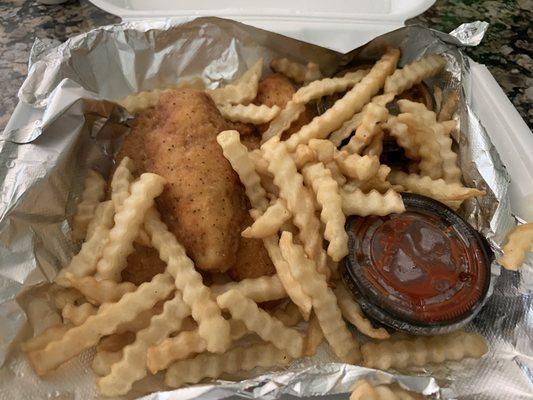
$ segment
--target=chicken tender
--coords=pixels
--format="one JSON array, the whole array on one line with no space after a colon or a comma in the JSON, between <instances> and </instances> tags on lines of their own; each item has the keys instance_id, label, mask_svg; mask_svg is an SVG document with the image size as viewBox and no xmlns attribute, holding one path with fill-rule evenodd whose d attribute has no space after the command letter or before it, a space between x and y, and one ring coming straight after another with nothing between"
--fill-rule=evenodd
<instances>
[{"instance_id":1,"label":"chicken tender","mask_svg":"<svg viewBox=\"0 0 533 400\"><path fill-rule=\"evenodd\" d=\"M181 89L167 93L161 97L159 105L152 110L141 114L132 132L124 144L123 154L130 156L132 150L143 154L136 156L135 160L144 164L142 170L159 174L168 181L161 196L157 200L157 204L164 220L199 268L205 270L225 271L235 263L240 240L240 229L247 214L244 190L236 174L229 163L224 157L216 139L217 134L232 127L220 114L212 101L205 93L190 89Z\"/></svg>"},{"instance_id":2,"label":"chicken tender","mask_svg":"<svg viewBox=\"0 0 533 400\"><path fill-rule=\"evenodd\" d=\"M259 82L258 90L256 98L253 102L258 105L264 104L270 107L276 105L282 108L286 106L287 102L291 99L296 90L293 84L285 75L275 73L269 76ZM284 140L299 130L303 126L310 122L313 118L315 116L310 107L307 106L305 112L301 114L299 118L291 124L288 130L283 133L282 140ZM257 126L259 130L262 133L268 129L268 123Z\"/></svg>"},{"instance_id":3,"label":"chicken tender","mask_svg":"<svg viewBox=\"0 0 533 400\"><path fill-rule=\"evenodd\" d=\"M157 274L164 272L166 265L159 257L158 253L155 249L147 247L134 243L135 251L127 257L127 267L123 270L121 274L123 281L128 281L133 283L136 285L140 285L141 283L150 281Z\"/></svg>"}]
</instances>

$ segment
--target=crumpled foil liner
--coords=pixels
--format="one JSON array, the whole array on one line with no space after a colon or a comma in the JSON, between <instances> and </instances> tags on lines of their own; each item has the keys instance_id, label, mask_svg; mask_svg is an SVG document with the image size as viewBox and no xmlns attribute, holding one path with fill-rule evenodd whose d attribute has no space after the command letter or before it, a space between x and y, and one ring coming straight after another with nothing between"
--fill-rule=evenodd
<instances>
[{"instance_id":1,"label":"crumpled foil liner","mask_svg":"<svg viewBox=\"0 0 533 400\"><path fill-rule=\"evenodd\" d=\"M55 46L48 42L36 41L31 54L28 77L19 91L19 103L0 140L0 362L0 399L83 399L98 398L90 365L92 351L86 351L44 379L39 379L17 347L21 341L59 321L59 316L52 306L48 284L60 268L66 265L77 249L70 239L69 219L81 190L84 175L89 167L108 173L130 117L124 110L104 100L116 99L133 92L167 86L187 77L201 76L207 87L214 87L239 75L261 55L268 61L272 57L288 56L299 61L315 60L327 76L357 61L375 60L388 44L402 49L401 65L428 53L443 53L448 61L447 71L429 83L441 85L445 95L454 91L460 93L462 101L458 114L461 131L458 149L466 183L486 189L487 197L467 203L461 212L488 240L498 254L505 233L513 224L507 193L509 179L496 151L479 121L469 108L469 63L458 47L478 44L486 28L483 23L464 24L450 35L419 27L408 27L386 34L347 54L342 54L228 20L213 18L201 18L184 23L160 22L139 22L99 28ZM481 359L408 370L399 374L336 363L327 346L322 346L315 357L295 361L289 368L257 377L261 371L234 377L238 382L218 381L162 393L161 375L156 375L137 383L127 398L166 399L278 398L286 396L344 398L354 382L363 376L375 383L397 382L407 389L444 399L527 399L533 391L532 304L533 271L530 264L517 273L502 271L493 264L493 292L481 312L467 328L483 333L490 346L490 352Z\"/></svg>"}]
</instances>

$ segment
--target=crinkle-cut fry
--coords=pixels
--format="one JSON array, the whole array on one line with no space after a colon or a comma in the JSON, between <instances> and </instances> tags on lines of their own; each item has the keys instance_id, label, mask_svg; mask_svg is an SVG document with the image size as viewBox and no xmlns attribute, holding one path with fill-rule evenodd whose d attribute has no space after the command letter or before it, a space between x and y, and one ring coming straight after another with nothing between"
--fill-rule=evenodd
<instances>
[{"instance_id":1,"label":"crinkle-cut fry","mask_svg":"<svg viewBox=\"0 0 533 400\"><path fill-rule=\"evenodd\" d=\"M272 314L275 318L282 322L286 326L294 326L298 324L302 320L303 316L300 310L297 305L292 302L290 302L283 307L278 308L273 311Z\"/></svg>"},{"instance_id":2,"label":"crinkle-cut fry","mask_svg":"<svg viewBox=\"0 0 533 400\"><path fill-rule=\"evenodd\" d=\"M302 175L298 173L296 166L286 147L285 142L281 142L273 138L262 146L264 152L264 156L269 163L269 170L274 176L274 183L280 188L280 197L286 201L288 208L293 215L293 221L299 230L299 237L303 244L307 255L312 259L316 259L322 247L322 240L319 233L320 223L315 214L315 208L312 196L304 187Z\"/></svg>"},{"instance_id":3,"label":"crinkle-cut fry","mask_svg":"<svg viewBox=\"0 0 533 400\"><path fill-rule=\"evenodd\" d=\"M287 297L287 294L277 274L271 276L264 276L256 278L252 278L244 279L238 282L231 282L224 284L214 285L210 286L212 295L216 297L231 290L237 290L245 296L258 303L281 299Z\"/></svg>"},{"instance_id":4,"label":"crinkle-cut fry","mask_svg":"<svg viewBox=\"0 0 533 400\"><path fill-rule=\"evenodd\" d=\"M98 280L91 276L77 277L70 273L67 273L65 277L70 281L72 287L76 288L78 290L93 304L100 304L114 302L118 301L125 293L136 291L137 286L130 282L124 282L118 283L112 280Z\"/></svg>"},{"instance_id":5,"label":"crinkle-cut fry","mask_svg":"<svg viewBox=\"0 0 533 400\"><path fill-rule=\"evenodd\" d=\"M286 141L287 147L291 152L295 150L298 144L307 143L310 139L315 138L324 139L333 131L341 126L343 122L362 109L364 105L370 101L383 85L386 77L393 72L399 57L399 49L389 49L373 67L367 75L329 109L323 114L315 118L308 124L302 127L299 132L295 133Z\"/></svg>"},{"instance_id":6,"label":"crinkle-cut fry","mask_svg":"<svg viewBox=\"0 0 533 400\"><path fill-rule=\"evenodd\" d=\"M297 146L297 147L294 153L291 154L298 170L308 163L317 161L317 155L315 151L311 149L308 145L301 144ZM267 164L268 167L268 161Z\"/></svg>"},{"instance_id":7,"label":"crinkle-cut fry","mask_svg":"<svg viewBox=\"0 0 533 400\"><path fill-rule=\"evenodd\" d=\"M147 212L145 220L145 229L152 239L153 246L158 250L161 259L167 263L167 270L175 280L175 285L183 294L183 299L191 308L191 313L194 319L198 322L200 335L206 340L208 352L224 352L230 345L230 327L226 320L222 317L220 309L211 296L211 291L203 283L202 277L196 269L192 260L187 257L184 247L178 242L173 234L169 232L167 227L160 219L158 212L153 208Z\"/></svg>"},{"instance_id":8,"label":"crinkle-cut fry","mask_svg":"<svg viewBox=\"0 0 533 400\"><path fill-rule=\"evenodd\" d=\"M176 362L168 368L165 378L165 385L176 388L182 386L187 383L196 383L205 378L216 378L225 373L234 373L238 371L247 371L257 367L269 368L289 364L290 357L270 343L262 343L244 347L235 347L222 354L203 353L191 359Z\"/></svg>"},{"instance_id":9,"label":"crinkle-cut fry","mask_svg":"<svg viewBox=\"0 0 533 400\"><path fill-rule=\"evenodd\" d=\"M348 181L344 175L339 167L335 161L331 161L326 163L325 162L325 166L330 172L332 177L340 188L341 187Z\"/></svg>"},{"instance_id":10,"label":"crinkle-cut fry","mask_svg":"<svg viewBox=\"0 0 533 400\"><path fill-rule=\"evenodd\" d=\"M168 89L156 89L149 91L145 91L137 93L131 94L123 98L115 101L120 105L125 108L128 112L132 113L136 113L145 109L156 106L159 102L160 97L165 93L169 92L173 89L166 88Z\"/></svg>"},{"instance_id":11,"label":"crinkle-cut fry","mask_svg":"<svg viewBox=\"0 0 533 400\"><path fill-rule=\"evenodd\" d=\"M399 94L410 88L414 85L419 83L423 80L436 75L446 66L446 60L443 56L436 54L430 54L412 62L397 70L387 78L384 87L384 92Z\"/></svg>"},{"instance_id":12,"label":"crinkle-cut fry","mask_svg":"<svg viewBox=\"0 0 533 400\"><path fill-rule=\"evenodd\" d=\"M372 190L366 194L356 188L353 192L347 192L341 189L341 195L343 202L343 212L347 215L357 215L361 216L376 215L384 216L393 213L400 213L405 211L405 207L402 198L398 193L391 189L384 194L382 194L375 190Z\"/></svg>"},{"instance_id":13,"label":"crinkle-cut fry","mask_svg":"<svg viewBox=\"0 0 533 400\"><path fill-rule=\"evenodd\" d=\"M350 140L342 149L351 153L360 154L364 147L368 145L380 130L378 126L380 123L386 121L389 114L388 109L384 106L379 105L371 101L364 109L360 124L357 128L354 136Z\"/></svg>"},{"instance_id":14,"label":"crinkle-cut fry","mask_svg":"<svg viewBox=\"0 0 533 400\"><path fill-rule=\"evenodd\" d=\"M207 93L217 105L228 104L246 104L252 101L257 96L258 84L262 73L263 59L261 58L239 78L235 82L213 90L206 90Z\"/></svg>"},{"instance_id":15,"label":"crinkle-cut fry","mask_svg":"<svg viewBox=\"0 0 533 400\"><path fill-rule=\"evenodd\" d=\"M357 128L361 123L363 115L363 111L355 114L349 119L343 122L343 124L337 129L332 132L328 139L338 148L346 138L347 139Z\"/></svg>"},{"instance_id":16,"label":"crinkle-cut fry","mask_svg":"<svg viewBox=\"0 0 533 400\"><path fill-rule=\"evenodd\" d=\"M83 295L76 289L72 288L64 288L58 286L53 289L52 294L55 306L61 311L67 304L74 304L79 300L83 299Z\"/></svg>"},{"instance_id":17,"label":"crinkle-cut fry","mask_svg":"<svg viewBox=\"0 0 533 400\"><path fill-rule=\"evenodd\" d=\"M77 306L73 304L68 304L63 308L62 312L62 316L64 320L68 320L72 325L77 326L81 325L91 316L96 314L98 310L96 307L89 303L84 303L83 305Z\"/></svg>"},{"instance_id":18,"label":"crinkle-cut fry","mask_svg":"<svg viewBox=\"0 0 533 400\"><path fill-rule=\"evenodd\" d=\"M450 120L457 109L457 106L459 102L459 93L454 91L448 95L446 99L443 103L438 114L437 121L441 122L443 121Z\"/></svg>"},{"instance_id":19,"label":"crinkle-cut fry","mask_svg":"<svg viewBox=\"0 0 533 400\"><path fill-rule=\"evenodd\" d=\"M442 161L442 178L448 182L460 182L462 173L457 164L457 154L452 149L452 140L445 130L444 126L437 122L436 115L433 111L428 110L424 104L413 102L406 100L399 100L398 104L402 112L412 113L418 117L418 123L424 125L425 129L430 129L439 147L439 154Z\"/></svg>"},{"instance_id":20,"label":"crinkle-cut fry","mask_svg":"<svg viewBox=\"0 0 533 400\"><path fill-rule=\"evenodd\" d=\"M248 238L264 238L276 234L285 221L289 220L292 216L291 212L287 209L285 201L282 199L278 199L271 205L257 218L255 220L251 226L246 228L242 233L242 236Z\"/></svg>"},{"instance_id":21,"label":"crinkle-cut fry","mask_svg":"<svg viewBox=\"0 0 533 400\"><path fill-rule=\"evenodd\" d=\"M147 373L146 364L146 356L148 348L166 338L171 333L180 329L183 319L190 315L190 310L189 306L185 304L180 293L176 292L175 297L164 304L162 313L154 316L150 321L150 325L137 333L135 342L123 348L123 358L113 365L109 374L104 377L97 380L97 384L101 393L107 396L117 396L126 394L131 388L133 383L145 377Z\"/></svg>"},{"instance_id":22,"label":"crinkle-cut fry","mask_svg":"<svg viewBox=\"0 0 533 400\"><path fill-rule=\"evenodd\" d=\"M377 392L379 400L411 400L422 399L417 394L415 398L414 395L398 387L391 388L386 385L379 385L375 387L375 391Z\"/></svg>"},{"instance_id":23,"label":"crinkle-cut fry","mask_svg":"<svg viewBox=\"0 0 533 400\"><path fill-rule=\"evenodd\" d=\"M112 201L109 200L99 203L95 210L94 218L90 222L88 226L87 231L86 242L91 240L94 234L96 233L100 234L102 232L97 232L97 228L102 224L102 221L113 221L115 210Z\"/></svg>"},{"instance_id":24,"label":"crinkle-cut fry","mask_svg":"<svg viewBox=\"0 0 533 400\"><path fill-rule=\"evenodd\" d=\"M348 254L348 236L344 227L346 220L342 210L342 199L339 192L339 186L331 176L331 173L321 162L305 166L302 171L305 183L310 187L312 187L321 208L321 219L325 226L324 237L329 243L327 250L327 254L335 261L339 261Z\"/></svg>"},{"instance_id":25,"label":"crinkle-cut fry","mask_svg":"<svg viewBox=\"0 0 533 400\"><path fill-rule=\"evenodd\" d=\"M105 351L97 351L95 355L91 364L91 367L97 376L104 376L108 375L111 371L111 367L122 359L123 355L122 350L114 351Z\"/></svg>"},{"instance_id":26,"label":"crinkle-cut fry","mask_svg":"<svg viewBox=\"0 0 533 400\"><path fill-rule=\"evenodd\" d=\"M174 288L171 277L167 274L158 274L151 281L143 284L134 292L125 294L117 303L110 303L104 309L100 308L97 314L90 317L81 325L68 330L60 339L50 342L45 348L29 353L29 358L38 374L42 375L56 368L63 363L90 347L96 345L102 337L114 333L120 324L133 320L141 311L152 308L156 302L168 296Z\"/></svg>"},{"instance_id":27,"label":"crinkle-cut fry","mask_svg":"<svg viewBox=\"0 0 533 400\"><path fill-rule=\"evenodd\" d=\"M384 132L379 125L377 128L377 132L374 136L369 144L363 151L363 156L367 155L371 157L380 157L383 151L383 144Z\"/></svg>"},{"instance_id":28,"label":"crinkle-cut fry","mask_svg":"<svg viewBox=\"0 0 533 400\"><path fill-rule=\"evenodd\" d=\"M337 153L338 152L335 146L331 141L324 139L311 139L308 143L309 148L315 152L317 160L326 163L332 161Z\"/></svg>"},{"instance_id":29,"label":"crinkle-cut fry","mask_svg":"<svg viewBox=\"0 0 533 400\"><path fill-rule=\"evenodd\" d=\"M93 219L96 207L105 197L106 181L99 173L93 170L89 170L84 182L84 189L81 195L80 202L77 204L76 211L72 219L72 238L77 241L85 239L89 223Z\"/></svg>"},{"instance_id":30,"label":"crinkle-cut fry","mask_svg":"<svg viewBox=\"0 0 533 400\"><path fill-rule=\"evenodd\" d=\"M260 178L256 172L252 161L248 154L247 148L240 142L239 133L234 130L229 130L218 133L217 141L221 147L225 158L229 161L233 168L238 174L241 181L245 188L246 193L250 201L251 207L263 212L268 208L268 203L265 190L262 188Z\"/></svg>"},{"instance_id":31,"label":"crinkle-cut fry","mask_svg":"<svg viewBox=\"0 0 533 400\"><path fill-rule=\"evenodd\" d=\"M481 358L488 350L485 339L480 335L476 333L469 333L462 331L449 334L429 337L419 337L413 340L393 340L383 341L376 343L366 343L361 348L363 356L363 365L370 368L388 369L395 368L404 368L410 366L421 366L434 363L442 363L449 360L457 361L467 358Z\"/></svg>"},{"instance_id":32,"label":"crinkle-cut fry","mask_svg":"<svg viewBox=\"0 0 533 400\"><path fill-rule=\"evenodd\" d=\"M503 248L503 256L498 259L498 261L505 269L516 271L523 263L527 253L533 249L533 223L528 223L516 227L509 232L507 236L508 241Z\"/></svg>"},{"instance_id":33,"label":"crinkle-cut fry","mask_svg":"<svg viewBox=\"0 0 533 400\"><path fill-rule=\"evenodd\" d=\"M71 259L70 264L61 270L59 272L55 279L56 283L67 288L71 285L69 280L65 277L68 273L72 273L75 277L81 277L89 275L95 272L97 264L100 259L105 248L109 241L109 234L113 225L114 209L113 205L111 201L101 202L95 214L95 219L90 223L95 225L93 233L89 239L83 243L79 252Z\"/></svg>"},{"instance_id":34,"label":"crinkle-cut fry","mask_svg":"<svg viewBox=\"0 0 533 400\"><path fill-rule=\"evenodd\" d=\"M114 332L118 334L126 332L136 332L144 328L149 325L151 318L161 310L157 303L154 307L142 311L132 320L121 323ZM104 307L104 308L113 303L106 303L102 305L101 304L100 308Z\"/></svg>"},{"instance_id":35,"label":"crinkle-cut fry","mask_svg":"<svg viewBox=\"0 0 533 400\"><path fill-rule=\"evenodd\" d=\"M21 344L21 350L25 352L30 352L43 349L51 342L58 340L73 326L70 324L57 324L49 327L42 332L38 335L34 337L29 339Z\"/></svg>"},{"instance_id":36,"label":"crinkle-cut fry","mask_svg":"<svg viewBox=\"0 0 533 400\"><path fill-rule=\"evenodd\" d=\"M310 320L307 329L305 339L305 343L303 355L309 357L313 356L315 354L318 347L323 340L324 336L317 317L313 315Z\"/></svg>"},{"instance_id":37,"label":"crinkle-cut fry","mask_svg":"<svg viewBox=\"0 0 533 400\"><path fill-rule=\"evenodd\" d=\"M130 185L134 180L133 172L135 168L133 161L128 157L124 157L117 167L114 173L110 184L111 192L111 197L115 210L119 210L122 206L125 200L130 194Z\"/></svg>"},{"instance_id":38,"label":"crinkle-cut fry","mask_svg":"<svg viewBox=\"0 0 533 400\"><path fill-rule=\"evenodd\" d=\"M363 379L356 382L352 388L352 392L350 396L349 400L381 400L378 395L378 394L375 390L375 388L371 385L369 381Z\"/></svg>"},{"instance_id":39,"label":"crinkle-cut fry","mask_svg":"<svg viewBox=\"0 0 533 400\"><path fill-rule=\"evenodd\" d=\"M259 176L255 170L247 149L239 142L237 131L225 131L217 136L217 140L222 147L224 155L228 160L238 175L245 188L246 193L253 208L264 212L268 206L268 202L266 198L266 193L261 185ZM272 237L263 239L263 242L276 269L279 278L286 290L290 298L301 308L303 315L309 316L311 308L311 303L310 298L303 293L300 286L294 279L289 272L287 264L281 255L277 242L277 234Z\"/></svg>"},{"instance_id":40,"label":"crinkle-cut fry","mask_svg":"<svg viewBox=\"0 0 533 400\"><path fill-rule=\"evenodd\" d=\"M342 283L338 283L334 290L335 296L336 294L338 304L344 318L354 325L360 332L369 337L382 340L390 338L390 334L383 328L374 328L369 320L363 315L361 308L346 289Z\"/></svg>"},{"instance_id":41,"label":"crinkle-cut fry","mask_svg":"<svg viewBox=\"0 0 533 400\"><path fill-rule=\"evenodd\" d=\"M433 179L440 179L443 175L443 165L441 155L441 149L433 130L422 122L419 117L411 113L402 113L397 116L398 121L407 125L410 132L412 132L419 147L418 152L420 159L419 167L422 174L428 176Z\"/></svg>"},{"instance_id":42,"label":"crinkle-cut fry","mask_svg":"<svg viewBox=\"0 0 533 400\"><path fill-rule=\"evenodd\" d=\"M263 104L261 105L249 104L245 105L241 104L234 105L228 104L219 105L218 108L222 116L227 119L234 122L239 122L256 124L256 125L265 123L270 121L278 115L281 111L280 107L275 105L271 107L269 107Z\"/></svg>"},{"instance_id":43,"label":"crinkle-cut fry","mask_svg":"<svg viewBox=\"0 0 533 400\"><path fill-rule=\"evenodd\" d=\"M284 257L287 261L290 267L291 272L301 285L306 294L310 296L312 300L314 312L318 319L326 340L328 341L334 352L342 361L352 363L360 360L360 354L357 342L352 336L347 327L343 319L334 294L327 284L325 277L317 272L314 262L307 258L301 246L294 243L290 232L283 232L280 241L280 248Z\"/></svg>"},{"instance_id":44,"label":"crinkle-cut fry","mask_svg":"<svg viewBox=\"0 0 533 400\"><path fill-rule=\"evenodd\" d=\"M349 72L342 77L326 78L320 80L316 80L298 89L292 98L293 101L301 103L307 103L312 100L321 98L321 97L330 95L337 92L343 92L359 82L370 70L358 70L353 72Z\"/></svg>"},{"instance_id":45,"label":"crinkle-cut fry","mask_svg":"<svg viewBox=\"0 0 533 400\"><path fill-rule=\"evenodd\" d=\"M399 171L394 171L389 174L388 179L391 183L402 186L408 191L427 196L446 204L453 208L458 208L457 203L461 204L461 202L469 198L485 195L485 191L480 190L476 188L468 188L459 183L449 183L441 179L432 180L430 177L416 174L409 174Z\"/></svg>"},{"instance_id":46,"label":"crinkle-cut fry","mask_svg":"<svg viewBox=\"0 0 533 400\"><path fill-rule=\"evenodd\" d=\"M288 129L294 121L296 121L299 117L305 110L305 105L300 103L289 100L285 106L275 118L271 121L267 130L263 134L261 143L264 143L269 140L273 137L281 137L282 133Z\"/></svg>"},{"instance_id":47,"label":"crinkle-cut fry","mask_svg":"<svg viewBox=\"0 0 533 400\"><path fill-rule=\"evenodd\" d=\"M457 121L453 120L449 120L441 121L440 124L443 128L444 129L444 133L449 136L457 129L457 125L458 125Z\"/></svg>"},{"instance_id":48,"label":"crinkle-cut fry","mask_svg":"<svg viewBox=\"0 0 533 400\"><path fill-rule=\"evenodd\" d=\"M206 342L199 334L197 329L194 330L181 332L175 336L164 340L160 343L149 348L147 352L147 367L152 374L156 373L167 368L171 363L189 358L191 355L201 353L206 350Z\"/></svg>"},{"instance_id":49,"label":"crinkle-cut fry","mask_svg":"<svg viewBox=\"0 0 533 400\"><path fill-rule=\"evenodd\" d=\"M255 302L244 296L240 291L233 289L217 297L217 302L221 308L228 310L232 318L243 322L249 330L254 332L264 340L272 342L277 348L289 354L293 359L301 356L303 349L304 342L303 338L296 330L289 328L266 312L259 308Z\"/></svg>"},{"instance_id":50,"label":"crinkle-cut fry","mask_svg":"<svg viewBox=\"0 0 533 400\"><path fill-rule=\"evenodd\" d=\"M128 332L116 333L102 338L96 347L97 352L103 351L104 352L115 352L120 350L125 347L125 346L134 342L136 336L135 332L127 331Z\"/></svg>"},{"instance_id":51,"label":"crinkle-cut fry","mask_svg":"<svg viewBox=\"0 0 533 400\"><path fill-rule=\"evenodd\" d=\"M410 159L418 161L420 159L419 148L416 138L413 132L410 132L407 125L401 122L394 116L389 116L388 121L382 126L389 131L390 135L394 137L399 146L400 146L404 149L406 157Z\"/></svg>"},{"instance_id":52,"label":"crinkle-cut fry","mask_svg":"<svg viewBox=\"0 0 533 400\"><path fill-rule=\"evenodd\" d=\"M256 171L258 174L272 176L270 172L268 170L268 163L263 157L262 152L259 148L248 152L248 156L252 162L254 166Z\"/></svg>"},{"instance_id":53,"label":"crinkle-cut fry","mask_svg":"<svg viewBox=\"0 0 533 400\"><path fill-rule=\"evenodd\" d=\"M380 166L380 162L378 157L366 155L362 156L356 153L350 154L345 151L339 151L335 157L335 161L342 173L348 177L362 181L366 181L376 174Z\"/></svg>"},{"instance_id":54,"label":"crinkle-cut fry","mask_svg":"<svg viewBox=\"0 0 533 400\"><path fill-rule=\"evenodd\" d=\"M288 59L289 58L279 58L275 59L271 59L270 66L274 71L284 75L298 83L304 83L314 81L321 78L321 73L318 64L313 62L309 62L305 65L299 63Z\"/></svg>"},{"instance_id":55,"label":"crinkle-cut fry","mask_svg":"<svg viewBox=\"0 0 533 400\"><path fill-rule=\"evenodd\" d=\"M127 265L126 261L129 254L134 251L133 242L139 234L146 211L154 205L154 200L163 190L165 182L164 178L158 175L150 173L143 173L138 180L131 185L131 194L125 199L123 205L114 216L115 224L109 233L109 240L102 253L102 257L96 266L97 270L96 275L98 279L111 279L116 281L120 281L120 273Z\"/></svg>"}]
</instances>

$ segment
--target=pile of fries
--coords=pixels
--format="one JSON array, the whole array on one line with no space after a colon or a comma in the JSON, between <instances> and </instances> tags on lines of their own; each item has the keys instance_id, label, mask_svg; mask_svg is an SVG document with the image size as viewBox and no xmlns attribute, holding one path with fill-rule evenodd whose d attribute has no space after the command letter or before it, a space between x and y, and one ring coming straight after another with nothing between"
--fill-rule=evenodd
<instances>
[{"instance_id":1,"label":"pile of fries","mask_svg":"<svg viewBox=\"0 0 533 400\"><path fill-rule=\"evenodd\" d=\"M375 328L362 312L360 307L340 281L337 265L348 253L348 237L344 228L347 216L386 215L405 211L400 192L407 191L427 195L456 209L468 198L485 194L480 190L463 186L450 132L456 128L446 99L437 113L420 103L398 98L405 91L442 71L447 63L442 55L430 55L398 69L399 49L388 49L369 70L357 70L340 77L322 79L317 64L300 65L286 59L271 61L271 67L302 85L284 108L253 105L264 63L260 60L234 83L207 92L227 119L256 124L269 123L260 149L249 151L236 131L221 131L216 140L244 186L251 205L253 224L241 233L245 237L262 239L276 270L276 275L206 286L184 249L161 220L154 202L164 188L165 180L156 174L135 172L131 160L124 158L116 169L109 184L95 171L90 171L74 223L75 237L84 240L80 251L56 278L55 300L64 320L24 343L23 347L39 376L47 374L86 349L96 346L93 364L99 390L105 396L125 395L136 381L165 369L165 385L174 388L231 373L260 367L270 369L289 364L290 360L313 355L324 340L340 361L381 369L408 367L481 356L488 350L484 339L479 334L463 332L428 338L396 337L383 328ZM167 266L165 272L138 286L120 279L135 241L155 248ZM336 93L345 93L330 108L282 142L281 136L305 109L305 104ZM410 161L401 171L380 162L384 141L394 139ZM129 96L124 104L134 111L156 104L161 90ZM353 398L361 398L362 389L380 394L390 389L359 386ZM283 301L277 308L264 310L260 303L274 300ZM366 337L363 345L349 329L347 321ZM394 116L391 111L394 102L400 112Z\"/></svg>"}]
</instances>

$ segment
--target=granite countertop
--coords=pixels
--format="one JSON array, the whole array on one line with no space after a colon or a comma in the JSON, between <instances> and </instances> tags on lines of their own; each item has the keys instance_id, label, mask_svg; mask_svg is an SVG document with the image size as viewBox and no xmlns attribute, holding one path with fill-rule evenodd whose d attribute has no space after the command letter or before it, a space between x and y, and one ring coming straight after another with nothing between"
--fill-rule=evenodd
<instances>
[{"instance_id":1,"label":"granite countertop","mask_svg":"<svg viewBox=\"0 0 533 400\"><path fill-rule=\"evenodd\" d=\"M532 21L533 0L508 0L504 1L474 0L437 0L435 4L422 15L407 21L408 24L419 24L446 32L451 31L462 23L477 20L483 20L490 23L489 29L482 43L478 47L466 49L467 54L475 60L486 65L529 126L533 128L533 113L529 106L533 97L533 80L530 73L533 69L532 52L533 45L529 39L533 32ZM35 37L54 39L62 41L73 35L84 32L98 26L120 22L119 18L101 11L86 0L70 0L60 5L48 6L32 0L0 0L0 79L2 90L0 101L0 132L4 128L17 102L16 94L27 73L27 62L32 44Z\"/></svg>"}]
</instances>

